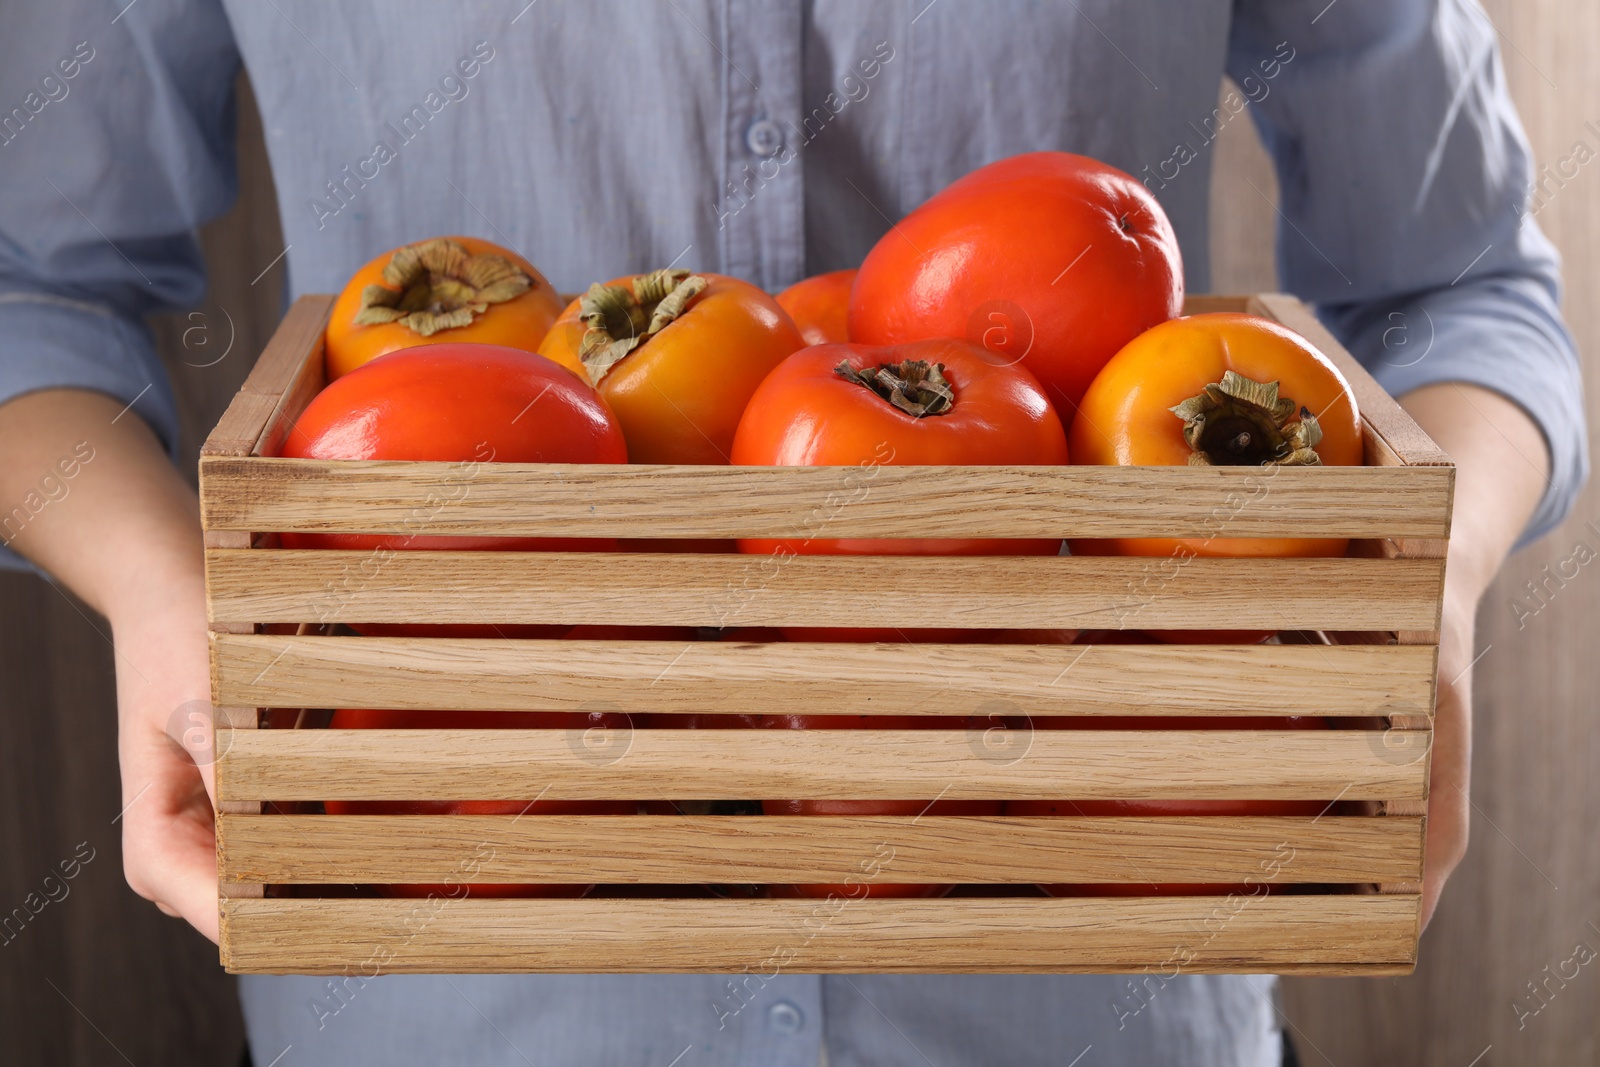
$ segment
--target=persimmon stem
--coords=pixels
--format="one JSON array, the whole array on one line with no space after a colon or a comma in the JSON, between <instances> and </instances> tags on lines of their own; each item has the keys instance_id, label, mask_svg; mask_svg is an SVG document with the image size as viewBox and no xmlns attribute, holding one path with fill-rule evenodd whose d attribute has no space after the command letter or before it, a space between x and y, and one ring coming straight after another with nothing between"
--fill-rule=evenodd
<instances>
[{"instance_id":1,"label":"persimmon stem","mask_svg":"<svg viewBox=\"0 0 1600 1067\"><path fill-rule=\"evenodd\" d=\"M634 277L630 286L607 286L595 282L580 299L579 317L587 329L580 345L579 356L589 374L592 384L597 384L613 366L684 313L692 300L708 286L710 280L683 269L665 269Z\"/></svg>"},{"instance_id":2,"label":"persimmon stem","mask_svg":"<svg viewBox=\"0 0 1600 1067\"><path fill-rule=\"evenodd\" d=\"M856 369L847 361L841 361L834 370L844 380L863 386L898 409L916 418L947 414L955 404L954 390L944 375L944 364L917 360L909 360L894 364L881 364L875 368Z\"/></svg>"},{"instance_id":3,"label":"persimmon stem","mask_svg":"<svg viewBox=\"0 0 1600 1067\"><path fill-rule=\"evenodd\" d=\"M1201 393L1169 409L1183 421L1183 436L1193 451L1187 460L1192 466L1257 465L1320 465L1321 459L1314 449L1323 436L1316 418L1306 407L1296 405L1292 399L1279 396L1279 382L1259 382L1228 370L1220 382L1207 384Z\"/></svg>"},{"instance_id":4,"label":"persimmon stem","mask_svg":"<svg viewBox=\"0 0 1600 1067\"><path fill-rule=\"evenodd\" d=\"M458 242L437 238L396 249L382 274L384 284L367 286L362 292L360 306L354 320L357 325L372 325L397 322L425 337L446 329L468 325L491 304L513 299L532 287L532 279L507 257L492 253L473 254Z\"/></svg>"}]
</instances>

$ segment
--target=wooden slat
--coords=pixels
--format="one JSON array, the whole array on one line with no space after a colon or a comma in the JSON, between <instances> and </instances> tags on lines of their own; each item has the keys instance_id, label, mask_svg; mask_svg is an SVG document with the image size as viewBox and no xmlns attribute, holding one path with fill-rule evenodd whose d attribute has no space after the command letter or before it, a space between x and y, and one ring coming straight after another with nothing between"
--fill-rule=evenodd
<instances>
[{"instance_id":1,"label":"wooden slat","mask_svg":"<svg viewBox=\"0 0 1600 1067\"><path fill-rule=\"evenodd\" d=\"M277 405L278 398L249 391L243 386L230 402L222 417L202 444L201 453L202 466L207 459L221 456L236 457L249 456Z\"/></svg>"},{"instance_id":2,"label":"wooden slat","mask_svg":"<svg viewBox=\"0 0 1600 1067\"><path fill-rule=\"evenodd\" d=\"M1429 715L1426 720L1414 713L1396 711L1388 717L1391 730L1410 731L1419 728L1431 728L1437 692L1437 677L1427 703ZM1444 559L1448 542L1436 540L1412 540L1401 540L1397 547L1404 557L1414 557ZM1423 816L1427 811L1426 795L1422 798L1392 798L1384 802L1382 809L1386 816L1401 818ZM1431 630L1398 630L1396 636L1398 647L1416 647L1437 646L1441 637L1436 628ZM1388 894L1402 894L1421 891L1421 882L1419 878L1395 880L1380 880L1379 891ZM1430 758L1425 765L1429 775L1425 783L1425 792L1431 785L1431 744ZM1418 937L1421 932L1419 916Z\"/></svg>"},{"instance_id":3,"label":"wooden slat","mask_svg":"<svg viewBox=\"0 0 1600 1067\"><path fill-rule=\"evenodd\" d=\"M256 457L276 456L280 451L294 424L311 400L326 385L323 340L323 326L319 322L314 338L314 342L294 378L279 398L270 417L252 450L252 455Z\"/></svg>"},{"instance_id":4,"label":"wooden slat","mask_svg":"<svg viewBox=\"0 0 1600 1067\"><path fill-rule=\"evenodd\" d=\"M218 823L219 870L223 880L294 884L442 882L619 884L823 882L881 883L1202 883L1225 884L1358 883L1421 877L1421 820L1379 817L1176 817L1164 818L992 817L571 816L545 815L273 816L223 816Z\"/></svg>"},{"instance_id":5,"label":"wooden slat","mask_svg":"<svg viewBox=\"0 0 1600 1067\"><path fill-rule=\"evenodd\" d=\"M865 899L843 903L813 900L525 899L406 900L402 899L271 899L222 903L223 962L235 973L579 973L792 971L796 973L1103 973L1179 967L1186 972L1408 973L1414 963L1418 897L1370 895L1289 895L1260 898Z\"/></svg>"},{"instance_id":6,"label":"wooden slat","mask_svg":"<svg viewBox=\"0 0 1600 1067\"><path fill-rule=\"evenodd\" d=\"M456 463L203 457L203 519L206 528L445 535L721 537L733 536L840 537L947 536L971 537L1304 536L1440 536L1445 529L1448 471L1399 467L1255 468L1231 467L753 467L500 463L479 465L468 477Z\"/></svg>"},{"instance_id":7,"label":"wooden slat","mask_svg":"<svg viewBox=\"0 0 1600 1067\"><path fill-rule=\"evenodd\" d=\"M1451 460L1322 324L1309 307L1290 294L1266 293L1250 297L1251 311L1273 318L1299 333L1332 360L1348 380L1362 416L1388 444L1407 466L1451 466Z\"/></svg>"},{"instance_id":8,"label":"wooden slat","mask_svg":"<svg viewBox=\"0 0 1600 1067\"><path fill-rule=\"evenodd\" d=\"M1229 798L1351 800L1420 797L1424 788L1426 761L1388 759L1381 731L1162 730L1158 731L1035 731L1022 751L996 758L979 730L724 730L709 738L700 731L619 728L605 732L551 729L305 730L235 731L216 767L219 799L321 800L336 799L570 799L919 798ZM1414 751L1426 753L1426 731Z\"/></svg>"},{"instance_id":9,"label":"wooden slat","mask_svg":"<svg viewBox=\"0 0 1600 1067\"><path fill-rule=\"evenodd\" d=\"M816 713L986 715L992 712L1086 715L1172 714L1337 716L1413 713L1426 715L1432 696L1435 649L1419 646L1199 645L743 644L709 641L522 641L477 639L239 636L221 635L212 646L217 699L262 706L488 710L587 710L602 705L624 712Z\"/></svg>"},{"instance_id":10,"label":"wooden slat","mask_svg":"<svg viewBox=\"0 0 1600 1067\"><path fill-rule=\"evenodd\" d=\"M708 626L771 625L934 627L1233 628L1252 624L1287 629L1379 630L1436 628L1443 577L1443 561L1362 559L1168 559L1089 557L949 557L938 560L937 581L921 561L890 557L799 556L785 560L724 554L601 554L554 552L397 552L385 559L366 552L252 549L207 551L208 601L213 621L286 622L580 623ZM1263 593L1278 597L1270 621L1259 618Z\"/></svg>"},{"instance_id":11,"label":"wooden slat","mask_svg":"<svg viewBox=\"0 0 1600 1067\"><path fill-rule=\"evenodd\" d=\"M213 751L220 754L231 739L247 731L254 731L258 724L258 709L254 707L230 707L216 703L212 712L214 725ZM217 799L216 806L218 824L230 817L259 817L263 806L259 799L241 800ZM219 895L224 898L263 897L265 887L262 879L219 879ZM220 871L222 846L219 838L218 855Z\"/></svg>"},{"instance_id":12,"label":"wooden slat","mask_svg":"<svg viewBox=\"0 0 1600 1067\"><path fill-rule=\"evenodd\" d=\"M285 396L299 383L303 394L307 379L320 380L320 366L308 367L319 362L321 338L334 297L327 295L302 296L293 304L255 364L240 390L201 449L202 456L249 456L283 405Z\"/></svg>"}]
</instances>

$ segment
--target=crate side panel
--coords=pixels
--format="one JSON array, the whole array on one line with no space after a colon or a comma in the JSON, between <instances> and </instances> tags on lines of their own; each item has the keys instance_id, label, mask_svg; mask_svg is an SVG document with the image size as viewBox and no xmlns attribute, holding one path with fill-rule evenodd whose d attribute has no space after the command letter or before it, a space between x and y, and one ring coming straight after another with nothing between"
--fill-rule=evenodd
<instances>
[{"instance_id":1,"label":"crate side panel","mask_svg":"<svg viewBox=\"0 0 1600 1067\"><path fill-rule=\"evenodd\" d=\"M436 800L830 798L834 799L983 798L1263 799L1350 800L1420 797L1424 786L1428 733L1403 748L1394 746L1394 731L1342 730L1036 731L1019 754L994 755L980 730L701 730L612 729L232 731L217 763L217 797L229 800Z\"/></svg>"},{"instance_id":2,"label":"crate side panel","mask_svg":"<svg viewBox=\"0 0 1600 1067\"><path fill-rule=\"evenodd\" d=\"M554 973L713 972L777 966L800 973L1105 973L1177 967L1191 973L1408 971L1414 963L1419 897L1377 895L1311 895L1252 898L865 899L830 909L825 902L796 900L494 900L426 901L349 899L224 901L222 916L223 953L229 970L244 973L384 973Z\"/></svg>"},{"instance_id":3,"label":"crate side panel","mask_svg":"<svg viewBox=\"0 0 1600 1067\"><path fill-rule=\"evenodd\" d=\"M299 297L280 323L237 394L202 447L202 471L207 458L219 456L243 457L250 454L279 411L284 397L309 376L320 383L321 377L320 360L322 336L333 298L324 294ZM202 496L206 495L202 473Z\"/></svg>"},{"instance_id":4,"label":"crate side panel","mask_svg":"<svg viewBox=\"0 0 1600 1067\"><path fill-rule=\"evenodd\" d=\"M1399 467L1255 468L1227 467L754 467L550 464L461 464L408 461L351 461L210 457L203 462L210 491L206 519L210 527L284 531L409 534L420 528L437 535L700 537L759 536L800 538L925 536L930 528L958 537L1295 536L1441 536L1447 524L1447 471Z\"/></svg>"},{"instance_id":5,"label":"crate side panel","mask_svg":"<svg viewBox=\"0 0 1600 1067\"><path fill-rule=\"evenodd\" d=\"M1214 883L1218 884L1363 883L1421 877L1421 818L1344 816L1308 817L1153 817L761 816L530 815L223 816L219 821L219 862L223 880L307 885L468 881L495 883L846 883Z\"/></svg>"},{"instance_id":6,"label":"crate side panel","mask_svg":"<svg viewBox=\"0 0 1600 1067\"><path fill-rule=\"evenodd\" d=\"M938 583L904 557L796 556L785 558L723 554L516 552L357 552L213 549L206 553L212 618L220 622L370 622L620 624L715 626L1040 627L1230 629L1271 609L1263 624L1280 629L1387 630L1435 627L1445 567L1441 559L1168 559L1100 557L940 557Z\"/></svg>"},{"instance_id":7,"label":"crate side panel","mask_svg":"<svg viewBox=\"0 0 1600 1067\"><path fill-rule=\"evenodd\" d=\"M219 701L260 706L483 710L613 710L627 712L806 714L823 709L852 714L1275 715L1322 716L1428 714L1437 650L1423 646L1329 645L1064 645L740 643L708 641L570 641L248 635L217 637L212 644Z\"/></svg>"}]
</instances>

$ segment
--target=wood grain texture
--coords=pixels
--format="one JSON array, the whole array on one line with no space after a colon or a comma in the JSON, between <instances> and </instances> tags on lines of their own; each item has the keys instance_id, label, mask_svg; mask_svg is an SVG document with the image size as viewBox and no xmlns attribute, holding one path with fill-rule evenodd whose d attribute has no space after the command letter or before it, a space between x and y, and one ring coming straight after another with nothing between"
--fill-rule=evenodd
<instances>
[{"instance_id":1,"label":"wood grain texture","mask_svg":"<svg viewBox=\"0 0 1600 1067\"><path fill-rule=\"evenodd\" d=\"M911 536L1012 537L1262 536L1439 537L1448 529L1449 470L1373 467L1248 468L1240 467L761 467L486 463L465 474L458 463L406 461L333 461L213 456L202 459L202 512L206 529L533 536L756 537L882 537Z\"/></svg>"},{"instance_id":2,"label":"wood grain texture","mask_svg":"<svg viewBox=\"0 0 1600 1067\"><path fill-rule=\"evenodd\" d=\"M331 303L316 322L312 344L304 354L294 376L280 395L266 424L251 451L253 457L274 456L279 453L295 422L310 402L326 385L324 355L324 334L326 323L326 310L331 310Z\"/></svg>"},{"instance_id":3,"label":"wood grain texture","mask_svg":"<svg viewBox=\"0 0 1600 1067\"><path fill-rule=\"evenodd\" d=\"M1038 898L1021 901L962 898L897 900L872 898L836 904L814 900L528 899L498 900L232 899L223 905L224 963L235 972L359 973L547 973L712 972L780 968L798 973L1095 973L1170 967L1190 953L1186 973L1235 972L1243 967L1347 973L1406 973L1413 965L1416 898L1369 895L1244 898Z\"/></svg>"},{"instance_id":4,"label":"wood grain texture","mask_svg":"<svg viewBox=\"0 0 1600 1067\"><path fill-rule=\"evenodd\" d=\"M260 816L226 815L218 820L219 870L223 883L323 884L469 881L491 883L839 883L848 876L855 883L1120 883L1187 882L1230 884L1350 883L1421 877L1421 820L1377 817L1184 817L1156 818L1000 817L566 816L556 815Z\"/></svg>"},{"instance_id":5,"label":"wood grain texture","mask_svg":"<svg viewBox=\"0 0 1600 1067\"><path fill-rule=\"evenodd\" d=\"M226 800L431 799L720 799L813 797L842 799L967 798L1225 798L1347 800L1420 797L1425 783L1427 731L1397 760L1384 747L1383 731L1260 731L1254 730L1036 731L1017 750L991 751L979 730L687 730L683 729L568 730L242 730L227 738L216 766L217 797Z\"/></svg>"},{"instance_id":6,"label":"wood grain texture","mask_svg":"<svg viewBox=\"0 0 1600 1067\"><path fill-rule=\"evenodd\" d=\"M804 714L823 709L852 714L1315 715L1429 714L1437 650L1426 646L1056 645L737 643L709 641L524 641L484 639L244 636L219 635L213 640L214 699L226 703L281 707L351 707L478 710L580 710L602 704L627 713L655 712Z\"/></svg>"},{"instance_id":7,"label":"wood grain texture","mask_svg":"<svg viewBox=\"0 0 1600 1067\"><path fill-rule=\"evenodd\" d=\"M1258 619L1263 597L1273 598L1273 626L1286 629L1384 630L1437 628L1444 561L1360 559L1171 559L1092 557L942 557L938 583L904 557L797 556L786 559L722 554L519 552L352 552L252 549L207 551L208 601L214 622L372 622L630 624L706 626L769 625L937 627L1236 628L1242 619Z\"/></svg>"},{"instance_id":8,"label":"wood grain texture","mask_svg":"<svg viewBox=\"0 0 1600 1067\"><path fill-rule=\"evenodd\" d=\"M201 456L247 456L253 453L270 427L282 424L284 411L296 396L307 396L321 384L320 367L321 337L333 300L332 296L306 296L296 300L262 352L241 387L202 446Z\"/></svg>"},{"instance_id":9,"label":"wood grain texture","mask_svg":"<svg viewBox=\"0 0 1600 1067\"><path fill-rule=\"evenodd\" d=\"M233 457L249 456L278 403L278 397L261 394L241 388L229 403L227 408L202 445L202 457L228 456Z\"/></svg>"}]
</instances>

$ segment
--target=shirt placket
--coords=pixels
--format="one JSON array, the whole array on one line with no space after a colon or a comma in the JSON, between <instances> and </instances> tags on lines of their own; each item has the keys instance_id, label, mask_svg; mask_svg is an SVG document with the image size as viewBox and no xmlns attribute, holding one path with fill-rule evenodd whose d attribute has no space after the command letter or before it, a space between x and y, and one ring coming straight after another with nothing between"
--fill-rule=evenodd
<instances>
[{"instance_id":1,"label":"shirt placket","mask_svg":"<svg viewBox=\"0 0 1600 1067\"><path fill-rule=\"evenodd\" d=\"M804 266L804 181L794 131L800 115L803 29L800 0L724 0L720 30L725 86L722 183L716 206L720 258L725 272L774 291L800 279Z\"/></svg>"}]
</instances>

